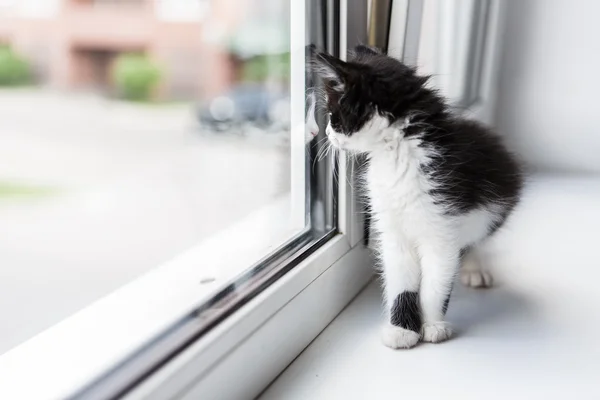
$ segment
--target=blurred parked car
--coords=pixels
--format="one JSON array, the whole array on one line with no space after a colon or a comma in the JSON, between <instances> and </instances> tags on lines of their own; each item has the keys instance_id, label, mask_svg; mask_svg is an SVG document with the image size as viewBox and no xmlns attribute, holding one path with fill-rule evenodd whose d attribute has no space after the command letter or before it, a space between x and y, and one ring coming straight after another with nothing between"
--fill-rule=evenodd
<instances>
[{"instance_id":1,"label":"blurred parked car","mask_svg":"<svg viewBox=\"0 0 600 400\"><path fill-rule=\"evenodd\" d=\"M263 86L257 85L244 84L239 85L201 105L196 113L201 127L222 132L227 131L237 131L241 128L250 124L263 129L288 129L290 121L289 101L289 93L269 90Z\"/></svg>"}]
</instances>

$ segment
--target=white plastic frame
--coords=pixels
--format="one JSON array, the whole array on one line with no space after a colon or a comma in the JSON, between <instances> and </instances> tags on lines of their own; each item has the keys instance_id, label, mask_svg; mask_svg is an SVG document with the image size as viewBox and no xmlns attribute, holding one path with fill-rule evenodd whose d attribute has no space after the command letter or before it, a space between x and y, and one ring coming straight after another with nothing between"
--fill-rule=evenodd
<instances>
[{"instance_id":1,"label":"white plastic frame","mask_svg":"<svg viewBox=\"0 0 600 400\"><path fill-rule=\"evenodd\" d=\"M474 104L469 107L469 113L472 117L492 126L495 121L495 113L498 93L499 61L501 55L502 43L502 29L506 16L506 2L499 0L490 0L488 21L482 59L482 68L478 99Z\"/></svg>"},{"instance_id":2,"label":"white plastic frame","mask_svg":"<svg viewBox=\"0 0 600 400\"><path fill-rule=\"evenodd\" d=\"M471 20L476 0L439 0L433 5L437 9L438 25L434 52L435 56L434 79L436 84L451 101L455 102L463 96L467 80L472 78L468 74L467 68L468 58L456 55L469 55L468 48L472 43L471 38L473 25ZM485 40L483 46L483 53L473 55L481 58L481 74L477 97L474 103L463 105L468 106L467 115L491 125L494 121L494 113L497 95L498 60L501 47L501 36L500 28L504 19L504 11L505 5L502 0L489 0L487 22L485 29Z\"/></svg>"},{"instance_id":3,"label":"white plastic frame","mask_svg":"<svg viewBox=\"0 0 600 400\"><path fill-rule=\"evenodd\" d=\"M349 183L353 181L354 165L342 154L340 158L338 213L339 234L300 265L280 279L242 309L184 352L171 363L128 395L126 399L161 399L175 398L187 399L210 398L229 399L254 398L292 361L372 278L372 262L369 251L360 243L363 233L355 187ZM340 49L347 49L347 1L341 0L340 5ZM293 2L292 16L303 15L303 2Z\"/></svg>"},{"instance_id":4,"label":"white plastic frame","mask_svg":"<svg viewBox=\"0 0 600 400\"><path fill-rule=\"evenodd\" d=\"M371 278L372 272L368 251L361 246L362 230L352 180L352 167L342 154L340 158L339 234L291 271L163 368L129 394L130 398L150 398L165 399L190 393L191 398L204 394L209 398L234 398L244 388L244 397L257 394L328 324ZM283 230L274 235L266 235L270 241L255 242L261 235L248 236L249 227L272 226L289 216L304 215L301 202L287 200L275 206L278 211L273 213L273 205L237 225L209 243L194 249L168 264L127 285L2 356L0 360L0 398L55 399L69 398L87 384L111 368L141 344L149 340L199 303L211 290L201 290L197 283L207 271L200 266L217 262L217 257L207 260L206 253L214 254L215 242L245 243L248 251L257 257L292 234ZM280 344L276 352L268 352L261 367L240 370L244 356L276 342ZM341 0L340 47L346 49L347 3ZM295 29L304 23L302 2L292 1ZM292 169L304 170L304 160L297 156L292 163ZM238 257L240 263L247 266L256 260L246 254L246 258ZM213 266L212 274L223 273L223 269ZM236 385L219 384L236 378ZM300 60L291 64L304 65L304 51ZM304 39L304 34L295 33L292 37ZM299 198L298 191L292 190L292 197ZM304 139L304 132L293 136ZM296 141L291 145L297 148L300 142ZM294 321L303 323L295 327Z\"/></svg>"}]
</instances>

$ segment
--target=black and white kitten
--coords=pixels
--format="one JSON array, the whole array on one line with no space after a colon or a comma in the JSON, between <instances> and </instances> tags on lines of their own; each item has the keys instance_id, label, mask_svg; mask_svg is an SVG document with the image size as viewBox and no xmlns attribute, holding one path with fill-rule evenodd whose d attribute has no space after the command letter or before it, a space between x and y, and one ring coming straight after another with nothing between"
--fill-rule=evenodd
<instances>
[{"instance_id":1,"label":"black and white kitten","mask_svg":"<svg viewBox=\"0 0 600 400\"><path fill-rule=\"evenodd\" d=\"M455 277L462 262L462 281L469 286L482 287L491 285L491 276L479 268L476 246L501 226L519 201L523 181L520 167L495 134L479 123L453 115L442 97L426 85L428 78L416 75L415 70L373 48L358 45L350 61L345 62L325 53L315 53L313 63L324 82L330 119L326 132L331 145L352 153L367 154L368 165L365 177L384 283L386 319L382 337L384 345L394 348L411 348L420 341L438 342L448 339L453 332L444 319Z\"/></svg>"}]
</instances>

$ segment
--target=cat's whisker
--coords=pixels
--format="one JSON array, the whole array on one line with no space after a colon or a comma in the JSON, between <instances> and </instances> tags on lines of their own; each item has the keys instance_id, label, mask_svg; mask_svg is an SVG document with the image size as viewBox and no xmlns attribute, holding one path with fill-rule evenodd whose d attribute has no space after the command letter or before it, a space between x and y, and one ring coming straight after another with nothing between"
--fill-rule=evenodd
<instances>
[{"instance_id":1,"label":"cat's whisker","mask_svg":"<svg viewBox=\"0 0 600 400\"><path fill-rule=\"evenodd\" d=\"M318 161L319 163L322 153L324 153L326 150L326 145L325 147L322 143L323 140L322 139L316 144L319 146L316 154L312 164L312 171L314 174L314 169L317 163Z\"/></svg>"},{"instance_id":2,"label":"cat's whisker","mask_svg":"<svg viewBox=\"0 0 600 400\"><path fill-rule=\"evenodd\" d=\"M322 142L328 139L326 136L320 139L316 142L316 145L321 145L321 143L324 143Z\"/></svg>"},{"instance_id":3,"label":"cat's whisker","mask_svg":"<svg viewBox=\"0 0 600 400\"><path fill-rule=\"evenodd\" d=\"M339 153L338 149L332 147L332 155L330 159L331 167L335 184L338 185L339 183L339 164L340 160Z\"/></svg>"},{"instance_id":4,"label":"cat's whisker","mask_svg":"<svg viewBox=\"0 0 600 400\"><path fill-rule=\"evenodd\" d=\"M321 156L319 159L320 162L323 158L327 157L333 147L333 145L328 141L327 143L326 141L326 146L323 146L327 149L326 150Z\"/></svg>"},{"instance_id":5,"label":"cat's whisker","mask_svg":"<svg viewBox=\"0 0 600 400\"><path fill-rule=\"evenodd\" d=\"M316 163L317 162L320 162L324 153L326 153L327 149L326 143L319 148L319 149L315 158Z\"/></svg>"}]
</instances>

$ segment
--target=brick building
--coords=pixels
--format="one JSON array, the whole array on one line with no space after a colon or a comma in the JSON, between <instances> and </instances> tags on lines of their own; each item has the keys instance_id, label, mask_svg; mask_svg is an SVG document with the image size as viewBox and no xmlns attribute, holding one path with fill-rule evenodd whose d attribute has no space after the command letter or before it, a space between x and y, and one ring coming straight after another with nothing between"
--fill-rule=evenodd
<instances>
[{"instance_id":1,"label":"brick building","mask_svg":"<svg viewBox=\"0 0 600 400\"><path fill-rule=\"evenodd\" d=\"M234 78L234 68L229 51L223 44L228 33L233 32L244 19L250 5L250 1L230 0L0 0L0 42L8 43L31 63L38 81L63 89L110 89L110 68L116 56L124 52L144 52L159 63L165 72L160 91L161 97L186 99L210 96L229 86Z\"/></svg>"}]
</instances>

